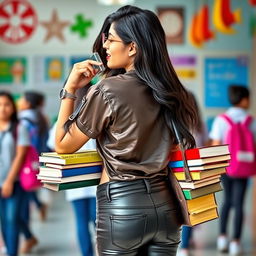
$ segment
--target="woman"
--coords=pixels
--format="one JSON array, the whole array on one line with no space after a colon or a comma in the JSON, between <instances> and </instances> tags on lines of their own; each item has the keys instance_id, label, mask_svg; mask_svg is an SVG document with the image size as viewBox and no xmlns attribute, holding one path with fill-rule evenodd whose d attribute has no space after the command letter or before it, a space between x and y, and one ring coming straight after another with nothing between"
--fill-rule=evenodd
<instances>
[{"instance_id":1,"label":"woman","mask_svg":"<svg viewBox=\"0 0 256 256\"><path fill-rule=\"evenodd\" d=\"M18 175L26 154L30 141L27 129L21 124L18 125L16 108L12 97L8 92L2 91L0 93L0 156L1 160L0 175L0 211L2 235L7 251L7 256L14 256L18 255L18 250L19 234L21 230L26 230L27 226L21 221L20 210L24 203L25 191L22 189L18 180Z\"/></svg>"},{"instance_id":2,"label":"woman","mask_svg":"<svg viewBox=\"0 0 256 256\"><path fill-rule=\"evenodd\" d=\"M78 114L73 114L71 119L76 121L68 122L68 131L64 127L73 110L75 94L76 90L88 84L98 70L92 65L102 65L102 63L90 60L75 64L64 87L67 92L63 93L57 124L56 141L56 151L60 153L73 153L91 138L96 138L98 150L103 160L104 166L100 184L97 189L97 205L96 238L98 255L176 255L177 247L180 240L180 212L179 205L167 180L167 172L168 156L176 140L173 134L171 119L175 121L187 147L194 147L194 140L189 131L193 129L196 118L195 110L189 105L190 100L186 91L179 81L169 59L165 41L165 35L162 27L156 15L150 11L131 6L124 6L107 17L102 27L103 37L103 42L98 41L100 34L94 45L94 50L98 51L106 67L105 74L106 78L101 81L90 89Z\"/></svg>"}]
</instances>

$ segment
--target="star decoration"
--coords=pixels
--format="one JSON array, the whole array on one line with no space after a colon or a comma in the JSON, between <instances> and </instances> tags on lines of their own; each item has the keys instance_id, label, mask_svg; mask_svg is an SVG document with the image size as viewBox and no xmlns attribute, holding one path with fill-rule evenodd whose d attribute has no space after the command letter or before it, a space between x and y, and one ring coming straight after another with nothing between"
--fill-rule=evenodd
<instances>
[{"instance_id":1,"label":"star decoration","mask_svg":"<svg viewBox=\"0 0 256 256\"><path fill-rule=\"evenodd\" d=\"M92 20L90 20L84 19L83 15L82 14L78 14L76 17L76 23L72 25L71 30L71 31L76 32L80 35L81 38L86 37L87 37L87 29L91 27L93 24Z\"/></svg>"},{"instance_id":2,"label":"star decoration","mask_svg":"<svg viewBox=\"0 0 256 256\"><path fill-rule=\"evenodd\" d=\"M49 21L45 21L41 22L41 24L47 31L47 33L45 37L44 42L46 42L52 38L55 37L57 37L60 41L65 42L65 39L63 33L63 29L71 23L67 21L62 21L60 20L56 9L54 9L52 13L51 19Z\"/></svg>"}]
</instances>

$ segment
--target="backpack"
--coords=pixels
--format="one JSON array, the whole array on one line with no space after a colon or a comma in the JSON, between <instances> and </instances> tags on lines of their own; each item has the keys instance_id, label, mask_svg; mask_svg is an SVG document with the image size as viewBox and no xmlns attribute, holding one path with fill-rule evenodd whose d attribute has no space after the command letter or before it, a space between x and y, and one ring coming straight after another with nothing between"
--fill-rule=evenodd
<instances>
[{"instance_id":1,"label":"backpack","mask_svg":"<svg viewBox=\"0 0 256 256\"><path fill-rule=\"evenodd\" d=\"M37 176L39 172L39 155L33 143L34 142L35 144L36 140L33 141L33 139L32 135L35 135L36 127L35 127L31 125L35 125L31 122L28 128L30 136L32 142L28 149L28 150L26 154L25 159L21 167L19 174L19 178L20 184L23 189L27 191L32 191L37 189L41 187L42 183L37 179ZM16 126L15 133L16 133L14 136L16 142L17 140L17 128ZM26 119L28 123L29 123L28 119Z\"/></svg>"},{"instance_id":2,"label":"backpack","mask_svg":"<svg viewBox=\"0 0 256 256\"><path fill-rule=\"evenodd\" d=\"M228 123L229 127L224 138L224 143L229 144L229 150L231 154L231 158L229 167L227 167L227 174L232 177L242 178L246 178L252 176L256 174L256 153L253 133L249 129L251 123L253 119L251 116L247 116L243 122L235 123L226 115L224 114L220 116Z\"/></svg>"}]
</instances>

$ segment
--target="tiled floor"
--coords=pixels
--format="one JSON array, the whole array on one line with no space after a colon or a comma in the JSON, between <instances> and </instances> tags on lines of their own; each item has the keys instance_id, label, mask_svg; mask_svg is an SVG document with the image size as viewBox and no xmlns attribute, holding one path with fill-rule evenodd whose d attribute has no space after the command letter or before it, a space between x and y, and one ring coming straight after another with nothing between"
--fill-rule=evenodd
<instances>
[{"instance_id":1,"label":"tiled floor","mask_svg":"<svg viewBox=\"0 0 256 256\"><path fill-rule=\"evenodd\" d=\"M39 221L38 215L34 211L32 221L32 228L36 236L40 242L35 250L29 255L34 256L80 256L76 241L76 237L74 227L74 221L71 206L64 198L64 193L59 192L57 193L52 193L47 199L51 201L49 209L47 221L43 223ZM215 247L215 243L218 232L218 219L209 223L204 224L195 228L194 237L196 245L196 249L192 251L192 255L199 256L226 256L216 252ZM256 218L252 217L252 213L255 206L253 203L253 187L251 182L247 196L246 203L246 214L243 238L244 253L241 255L248 256L252 256L256 255L256 250L253 251L253 247L255 249L256 245L253 241L253 233L255 233L256 225L255 227ZM217 196L217 200L220 205L221 199L221 192Z\"/></svg>"}]
</instances>

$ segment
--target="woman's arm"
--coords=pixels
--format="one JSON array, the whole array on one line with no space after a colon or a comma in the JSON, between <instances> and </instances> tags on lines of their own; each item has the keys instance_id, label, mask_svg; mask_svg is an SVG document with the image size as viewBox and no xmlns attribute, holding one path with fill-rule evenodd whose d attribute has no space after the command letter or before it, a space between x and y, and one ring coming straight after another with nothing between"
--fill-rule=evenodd
<instances>
[{"instance_id":1,"label":"woman's arm","mask_svg":"<svg viewBox=\"0 0 256 256\"><path fill-rule=\"evenodd\" d=\"M16 149L16 154L11 166L7 177L3 184L2 189L2 196L6 198L11 196L13 191L13 185L16 180L23 163L25 159L26 154L28 149L28 146L17 146Z\"/></svg>"},{"instance_id":2,"label":"woman's arm","mask_svg":"<svg viewBox=\"0 0 256 256\"><path fill-rule=\"evenodd\" d=\"M69 132L64 131L64 125L67 120L74 110L74 100L69 98L64 98L66 99L62 99L56 126L55 143L55 149L57 153L72 153L76 151L84 145L89 139L77 126L75 122L71 124ZM90 60L87 60L82 62L75 64L64 87L68 93L75 94L76 90L83 87L90 82L95 75L97 70L93 69L93 65L102 65L102 63Z\"/></svg>"}]
</instances>

